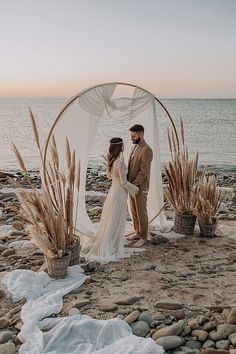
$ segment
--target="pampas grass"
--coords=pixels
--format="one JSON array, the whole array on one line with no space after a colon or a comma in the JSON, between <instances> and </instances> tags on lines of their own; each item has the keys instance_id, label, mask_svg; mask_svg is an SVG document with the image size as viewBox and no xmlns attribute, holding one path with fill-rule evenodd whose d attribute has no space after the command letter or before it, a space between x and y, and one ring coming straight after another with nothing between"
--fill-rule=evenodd
<instances>
[{"instance_id":1,"label":"pampas grass","mask_svg":"<svg viewBox=\"0 0 236 354\"><path fill-rule=\"evenodd\" d=\"M65 170L61 169L59 156L55 138L53 135L50 147L50 159L45 162L43 158L38 131L35 118L31 110L29 108L30 117L35 140L40 154L42 168L41 175L45 177L44 181L44 185L39 192L31 183L31 190L27 190L23 185L18 193L18 197L20 202L20 214L30 225L28 228L33 243L37 246L49 257L61 257L65 255L67 246L72 245L75 241L76 224L78 209L80 182L80 164L76 167L76 157L75 150L71 151L70 145L68 139L66 138L65 148L66 166ZM28 175L28 172L23 159L18 149L13 144L13 151L22 170Z\"/></svg>"},{"instance_id":2,"label":"pampas grass","mask_svg":"<svg viewBox=\"0 0 236 354\"><path fill-rule=\"evenodd\" d=\"M165 191L165 195L175 210L185 213L189 213L192 212L192 206L194 191L194 184L198 166L198 152L193 159L189 159L188 147L186 145L185 140L184 125L182 117L180 117L181 137L177 139L173 131L168 129L168 139L170 152L171 156L171 160L165 168L166 173L168 181L168 185ZM179 146L178 141L181 141L180 145Z\"/></svg>"},{"instance_id":3,"label":"pampas grass","mask_svg":"<svg viewBox=\"0 0 236 354\"><path fill-rule=\"evenodd\" d=\"M214 175L207 177L204 173L202 177L195 190L193 201L193 211L197 218L203 222L208 225L212 224L216 215L218 209L222 201L222 194L217 184L216 179Z\"/></svg>"}]
</instances>

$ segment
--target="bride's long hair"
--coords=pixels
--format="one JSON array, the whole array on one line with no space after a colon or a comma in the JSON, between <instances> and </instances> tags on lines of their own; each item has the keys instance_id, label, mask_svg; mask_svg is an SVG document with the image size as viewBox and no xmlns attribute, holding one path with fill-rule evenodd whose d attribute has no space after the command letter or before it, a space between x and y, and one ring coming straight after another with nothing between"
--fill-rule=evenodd
<instances>
[{"instance_id":1,"label":"bride's long hair","mask_svg":"<svg viewBox=\"0 0 236 354\"><path fill-rule=\"evenodd\" d=\"M114 162L119 156L120 154L123 150L123 141L122 139L118 137L115 137L111 139L110 142L109 152L107 156L107 167L109 172L111 172L112 167Z\"/></svg>"}]
</instances>

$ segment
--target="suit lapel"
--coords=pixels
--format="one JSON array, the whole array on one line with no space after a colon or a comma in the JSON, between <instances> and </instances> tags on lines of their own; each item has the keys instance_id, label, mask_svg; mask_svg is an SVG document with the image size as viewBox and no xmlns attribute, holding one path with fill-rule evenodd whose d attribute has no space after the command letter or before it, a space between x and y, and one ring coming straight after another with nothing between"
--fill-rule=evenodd
<instances>
[{"instance_id":1,"label":"suit lapel","mask_svg":"<svg viewBox=\"0 0 236 354\"><path fill-rule=\"evenodd\" d=\"M141 148L145 145L145 141L144 141L138 145L136 149L135 148L135 146L131 153L129 159L129 164L128 162L129 166L131 162L134 158L137 153L138 152L139 152ZM136 150L135 151L134 151L134 148ZM133 154L133 151L135 152Z\"/></svg>"}]
</instances>

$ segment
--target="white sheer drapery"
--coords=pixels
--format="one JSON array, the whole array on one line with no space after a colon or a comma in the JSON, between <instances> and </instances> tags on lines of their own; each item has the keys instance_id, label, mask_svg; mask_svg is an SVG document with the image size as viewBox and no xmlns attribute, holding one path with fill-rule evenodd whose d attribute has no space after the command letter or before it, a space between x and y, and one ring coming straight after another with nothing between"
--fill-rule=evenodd
<instances>
[{"instance_id":1,"label":"white sheer drapery","mask_svg":"<svg viewBox=\"0 0 236 354\"><path fill-rule=\"evenodd\" d=\"M150 145L153 150L154 156L151 170L150 189L148 197L148 213L150 221L156 215L163 205L163 188L161 174L161 168L159 138L158 119L156 111L156 101L154 96L150 93L144 90L135 87L131 96L116 97L115 93L117 88L118 84L114 83L110 83L97 86L83 92L73 99L66 109L63 109L52 131L49 142L53 134L57 142L59 155L62 166L65 164L64 149L65 138L68 137L72 148L76 150L76 157L80 160L81 172L81 182L77 223L77 228L81 234L94 236L95 228L87 213L85 200L86 184L86 173L88 164L88 160L96 133L100 124L103 119L115 122L119 121L128 123L128 127L138 123L143 125L145 129L145 140ZM151 228L158 229L164 232L170 230L163 210L158 217L151 223ZM127 163L132 143L128 138L129 142L125 149L124 155ZM130 134L127 128L127 136Z\"/></svg>"}]
</instances>

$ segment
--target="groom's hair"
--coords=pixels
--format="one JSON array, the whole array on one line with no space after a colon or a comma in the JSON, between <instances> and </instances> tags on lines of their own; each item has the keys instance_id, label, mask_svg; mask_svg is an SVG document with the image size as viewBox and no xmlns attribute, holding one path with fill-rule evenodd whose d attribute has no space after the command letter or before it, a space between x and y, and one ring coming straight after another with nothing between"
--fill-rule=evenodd
<instances>
[{"instance_id":1,"label":"groom's hair","mask_svg":"<svg viewBox=\"0 0 236 354\"><path fill-rule=\"evenodd\" d=\"M142 125L136 124L130 128L130 131L133 132L144 132L144 127Z\"/></svg>"}]
</instances>

